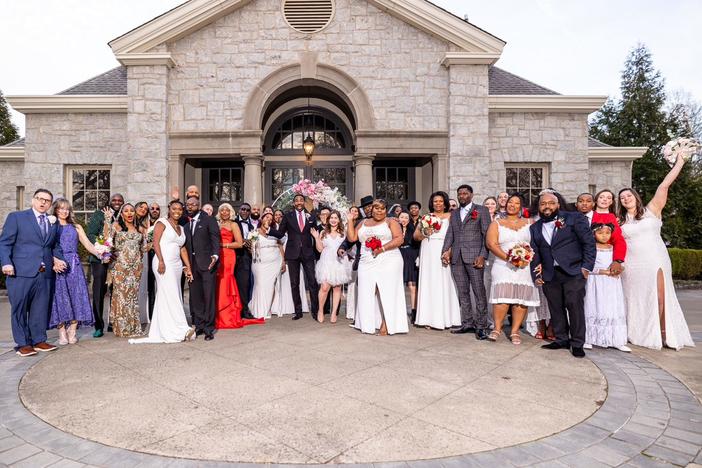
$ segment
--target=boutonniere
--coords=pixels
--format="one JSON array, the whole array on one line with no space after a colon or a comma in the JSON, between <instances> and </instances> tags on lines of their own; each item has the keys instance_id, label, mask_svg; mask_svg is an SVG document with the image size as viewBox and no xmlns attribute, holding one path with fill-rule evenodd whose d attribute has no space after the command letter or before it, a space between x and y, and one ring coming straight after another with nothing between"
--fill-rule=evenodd
<instances>
[{"instance_id":1,"label":"boutonniere","mask_svg":"<svg viewBox=\"0 0 702 468\"><path fill-rule=\"evenodd\" d=\"M49 215L48 218L49 223L52 225L56 223L57 219L55 216L51 215Z\"/></svg>"},{"instance_id":2,"label":"boutonniere","mask_svg":"<svg viewBox=\"0 0 702 468\"><path fill-rule=\"evenodd\" d=\"M479 214L477 211L477 210L474 209L471 213L470 215L472 220L476 220L478 218Z\"/></svg>"},{"instance_id":3,"label":"boutonniere","mask_svg":"<svg viewBox=\"0 0 702 468\"><path fill-rule=\"evenodd\" d=\"M566 225L564 217L557 217L555 221L555 227L556 229L560 229L564 227Z\"/></svg>"}]
</instances>

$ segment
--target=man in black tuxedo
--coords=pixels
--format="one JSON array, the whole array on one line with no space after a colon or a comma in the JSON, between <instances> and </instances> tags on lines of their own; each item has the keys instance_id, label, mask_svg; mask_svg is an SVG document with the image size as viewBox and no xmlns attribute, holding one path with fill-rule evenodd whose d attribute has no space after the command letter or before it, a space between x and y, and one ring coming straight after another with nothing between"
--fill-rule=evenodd
<instances>
[{"instance_id":1,"label":"man in black tuxedo","mask_svg":"<svg viewBox=\"0 0 702 468\"><path fill-rule=\"evenodd\" d=\"M537 266L532 271L532 275L537 285L542 285L549 305L556 341L541 347L548 349L571 349L573 356L580 358L585 356L584 349L586 327L584 315L584 299L586 291L586 278L594 267L596 252L594 237L590 230L586 217L577 212L559 211L560 205L558 198L551 192L541 193L539 200L540 220L530 226L531 244L535 253L532 265Z\"/></svg>"},{"instance_id":2,"label":"man in black tuxedo","mask_svg":"<svg viewBox=\"0 0 702 468\"><path fill-rule=\"evenodd\" d=\"M148 295L148 312L149 320L152 319L156 293L156 289L155 274L152 265L155 252L152 247L148 252L148 263L147 267L148 275L147 287ZM154 226L156 222L161 216L160 205L157 203L152 203L149 208L150 226Z\"/></svg>"},{"instance_id":3,"label":"man in black tuxedo","mask_svg":"<svg viewBox=\"0 0 702 468\"><path fill-rule=\"evenodd\" d=\"M192 197L187 200L187 207L190 217L189 223L184 227L186 234L186 244L194 280L190 284L190 310L197 335L205 334L205 341L213 340L216 310L216 268L220 247L220 231L216 220L200 210L200 199Z\"/></svg>"},{"instance_id":4,"label":"man in black tuxedo","mask_svg":"<svg viewBox=\"0 0 702 468\"><path fill-rule=\"evenodd\" d=\"M285 260L288 268L293 299L295 309L295 313L292 319L297 320L302 318L302 305L299 287L300 269L302 265L307 288L310 292L310 311L318 311L318 286L315 275L315 266L314 245L310 230L316 227L316 217L304 211L305 197L301 195L296 195L293 201L294 209L286 213L278 229L270 229L269 234L277 238L283 238L287 232L288 237L285 250ZM316 313L310 313L311 318L316 321Z\"/></svg>"},{"instance_id":5,"label":"man in black tuxedo","mask_svg":"<svg viewBox=\"0 0 702 468\"><path fill-rule=\"evenodd\" d=\"M234 274L242 304L242 308L241 317L249 319L255 318L250 311L248 305L252 288L252 257L250 247L250 243L247 239L249 233L256 229L251 219L251 213L252 209L249 203L244 202L240 206L238 215L234 220L238 225L245 243L243 247L235 250L236 254L236 262Z\"/></svg>"}]
</instances>

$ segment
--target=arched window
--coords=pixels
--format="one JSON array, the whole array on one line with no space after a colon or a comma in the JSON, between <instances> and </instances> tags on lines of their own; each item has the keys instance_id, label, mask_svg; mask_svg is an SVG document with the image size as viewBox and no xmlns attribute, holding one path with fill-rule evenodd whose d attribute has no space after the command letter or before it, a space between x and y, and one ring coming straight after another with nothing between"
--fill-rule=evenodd
<instances>
[{"instance_id":1,"label":"arched window","mask_svg":"<svg viewBox=\"0 0 702 468\"><path fill-rule=\"evenodd\" d=\"M294 111L285 115L274 123L270 128L266 142L266 153L301 154L303 150L303 140L310 134L316 143L315 154L330 154L349 153L351 145L350 136L344 125L334 116L320 110L315 109L305 110Z\"/></svg>"}]
</instances>

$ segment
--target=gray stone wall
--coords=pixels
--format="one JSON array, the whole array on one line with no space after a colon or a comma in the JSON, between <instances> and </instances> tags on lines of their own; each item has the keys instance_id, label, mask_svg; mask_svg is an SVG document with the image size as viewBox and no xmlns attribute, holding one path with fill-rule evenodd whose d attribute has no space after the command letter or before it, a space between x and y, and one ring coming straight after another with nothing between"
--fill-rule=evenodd
<instances>
[{"instance_id":1,"label":"gray stone wall","mask_svg":"<svg viewBox=\"0 0 702 468\"><path fill-rule=\"evenodd\" d=\"M622 188L631 186L631 173L633 161L596 161L589 162L589 185L595 186L595 192L605 189L609 189L616 193Z\"/></svg>"},{"instance_id":2,"label":"gray stone wall","mask_svg":"<svg viewBox=\"0 0 702 468\"><path fill-rule=\"evenodd\" d=\"M131 177L127 170L126 162L127 148L127 114L95 113L81 113L79 114L28 114L26 118L26 141L23 183L25 187L25 206L29 206L32 194L37 187L49 188L55 195L66 195L65 167L69 165L112 165L111 182L113 191L125 192Z\"/></svg>"},{"instance_id":3,"label":"gray stone wall","mask_svg":"<svg viewBox=\"0 0 702 468\"><path fill-rule=\"evenodd\" d=\"M292 63L299 63L301 51L318 52L318 62L339 68L354 78L367 94L373 107L378 129L414 129L447 130L448 72L440 63L449 45L397 19L362 0L336 0L334 19L327 28L311 36L303 35L290 28L283 18L280 0L257 0L202 29L170 45L169 49L177 66L170 71L169 90L170 121L172 131L225 131L241 129L245 102L258 83L275 70Z\"/></svg>"},{"instance_id":4,"label":"gray stone wall","mask_svg":"<svg viewBox=\"0 0 702 468\"><path fill-rule=\"evenodd\" d=\"M7 215L11 212L16 210L17 206L17 186L22 186L24 163L21 161L10 161L0 163L0 181L3 181L0 185L0 229L4 222Z\"/></svg>"},{"instance_id":5,"label":"gray stone wall","mask_svg":"<svg viewBox=\"0 0 702 468\"><path fill-rule=\"evenodd\" d=\"M461 184L469 182L474 184L480 181L489 181L490 169L489 148L488 69L487 65L452 65L449 70L449 147L448 170L448 188L452 197L456 188Z\"/></svg>"},{"instance_id":6,"label":"gray stone wall","mask_svg":"<svg viewBox=\"0 0 702 468\"><path fill-rule=\"evenodd\" d=\"M562 192L567 200L574 200L578 194L588 189L588 179L586 175L589 169L587 139L587 116L583 114L545 113L490 113L489 119L490 149L490 160L491 169L488 187L489 191L480 194L493 194L505 188L505 163L547 163L549 170L548 185Z\"/></svg>"}]
</instances>

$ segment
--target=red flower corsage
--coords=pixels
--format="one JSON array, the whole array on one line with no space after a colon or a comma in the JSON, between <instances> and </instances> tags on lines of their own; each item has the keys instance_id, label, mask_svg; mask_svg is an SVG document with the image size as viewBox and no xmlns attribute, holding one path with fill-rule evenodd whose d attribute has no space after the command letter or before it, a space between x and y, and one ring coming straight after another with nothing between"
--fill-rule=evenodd
<instances>
[{"instance_id":1,"label":"red flower corsage","mask_svg":"<svg viewBox=\"0 0 702 468\"><path fill-rule=\"evenodd\" d=\"M528 209L526 208L525 207L522 211L522 217L526 218L530 218L530 213Z\"/></svg>"},{"instance_id":2,"label":"red flower corsage","mask_svg":"<svg viewBox=\"0 0 702 468\"><path fill-rule=\"evenodd\" d=\"M382 243L380 239L374 236L370 237L370 238L366 239L365 244L366 247L373 251L382 247Z\"/></svg>"},{"instance_id":3,"label":"red flower corsage","mask_svg":"<svg viewBox=\"0 0 702 468\"><path fill-rule=\"evenodd\" d=\"M476 220L477 219L479 215L476 209L471 212L471 218L472 220Z\"/></svg>"},{"instance_id":4,"label":"red flower corsage","mask_svg":"<svg viewBox=\"0 0 702 468\"><path fill-rule=\"evenodd\" d=\"M555 227L556 229L560 229L564 227L565 225L565 219L562 217L560 217L555 220Z\"/></svg>"}]
</instances>

